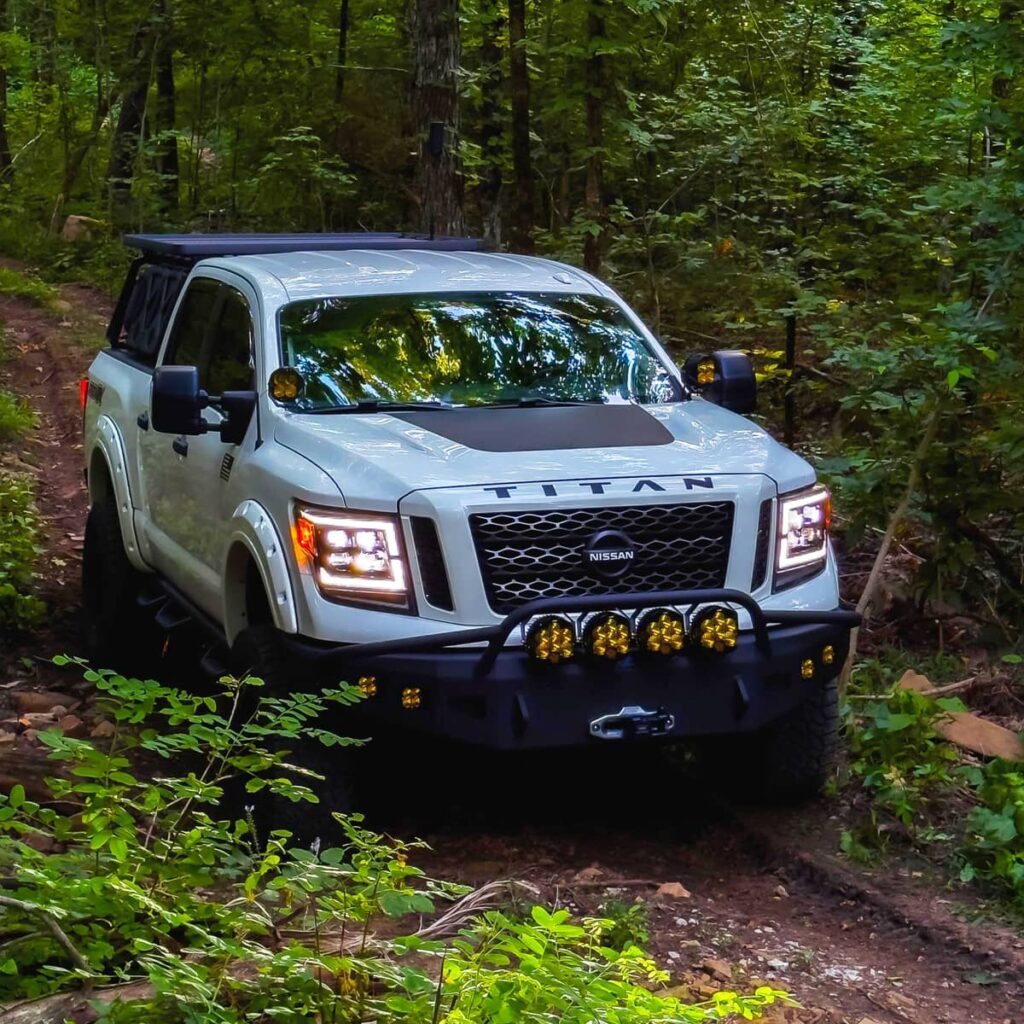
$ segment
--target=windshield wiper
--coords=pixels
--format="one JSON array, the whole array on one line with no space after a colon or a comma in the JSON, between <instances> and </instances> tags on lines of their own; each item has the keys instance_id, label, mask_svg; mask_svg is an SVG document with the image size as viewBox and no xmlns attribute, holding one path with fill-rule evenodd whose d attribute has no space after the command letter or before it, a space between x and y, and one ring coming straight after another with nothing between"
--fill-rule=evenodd
<instances>
[{"instance_id":1,"label":"windshield wiper","mask_svg":"<svg viewBox=\"0 0 1024 1024\"><path fill-rule=\"evenodd\" d=\"M342 405L302 411L320 414L370 413L403 411L414 411L449 410L453 408L452 404L436 401L415 401L407 402L366 400L348 405Z\"/></svg>"},{"instance_id":2,"label":"windshield wiper","mask_svg":"<svg viewBox=\"0 0 1024 1024\"><path fill-rule=\"evenodd\" d=\"M496 409L517 408L553 407L574 406L587 406L597 404L606 404L606 398L599 396L595 396L585 399L557 399L544 396L531 396L516 400L488 403L479 407Z\"/></svg>"}]
</instances>

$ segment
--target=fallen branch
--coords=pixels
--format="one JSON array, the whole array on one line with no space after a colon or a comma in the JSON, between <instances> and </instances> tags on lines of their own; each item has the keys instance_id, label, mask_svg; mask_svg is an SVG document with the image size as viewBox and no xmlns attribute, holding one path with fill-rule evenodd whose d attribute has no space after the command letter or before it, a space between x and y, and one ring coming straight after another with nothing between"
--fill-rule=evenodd
<instances>
[{"instance_id":1,"label":"fallen branch","mask_svg":"<svg viewBox=\"0 0 1024 1024\"><path fill-rule=\"evenodd\" d=\"M40 906L12 897L0 894L0 906L6 906L40 918L45 924L57 942L64 950L75 967L86 974L92 973L88 963L73 944L52 914ZM91 984L86 978L86 988Z\"/></svg>"}]
</instances>

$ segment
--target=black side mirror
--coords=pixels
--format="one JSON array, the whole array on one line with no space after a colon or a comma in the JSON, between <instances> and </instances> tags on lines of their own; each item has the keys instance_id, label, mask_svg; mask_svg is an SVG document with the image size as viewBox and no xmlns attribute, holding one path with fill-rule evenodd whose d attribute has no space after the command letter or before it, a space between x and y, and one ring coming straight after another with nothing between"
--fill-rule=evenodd
<instances>
[{"instance_id":1,"label":"black side mirror","mask_svg":"<svg viewBox=\"0 0 1024 1024\"><path fill-rule=\"evenodd\" d=\"M708 400L738 414L748 414L756 409L756 377L749 357L744 352L724 350L708 354L690 356L683 367L683 380L688 389L699 394Z\"/></svg>"},{"instance_id":2,"label":"black side mirror","mask_svg":"<svg viewBox=\"0 0 1024 1024\"><path fill-rule=\"evenodd\" d=\"M193 436L205 433L208 426L200 414L209 404L209 396L200 389L198 369L193 366L162 366L155 370L152 383L151 400L152 426L158 432L180 435Z\"/></svg>"},{"instance_id":3,"label":"black side mirror","mask_svg":"<svg viewBox=\"0 0 1024 1024\"><path fill-rule=\"evenodd\" d=\"M240 443L244 437L256 406L257 395L255 391L231 391L219 396L211 396L200 388L198 369L193 366L161 366L154 371L151 395L152 428L159 432L179 435L194 436L213 431L219 432L222 441L233 444ZM212 406L218 407L224 417L220 424L211 424L203 418L202 411Z\"/></svg>"}]
</instances>

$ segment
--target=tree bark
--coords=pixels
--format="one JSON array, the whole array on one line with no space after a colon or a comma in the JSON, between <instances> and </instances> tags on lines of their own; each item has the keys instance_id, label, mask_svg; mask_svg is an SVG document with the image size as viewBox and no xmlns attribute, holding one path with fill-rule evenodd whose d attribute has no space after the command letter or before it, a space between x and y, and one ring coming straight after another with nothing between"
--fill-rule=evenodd
<instances>
[{"instance_id":1,"label":"tree bark","mask_svg":"<svg viewBox=\"0 0 1024 1024\"><path fill-rule=\"evenodd\" d=\"M335 128L333 149L336 155L341 155L344 143L342 109L346 80L346 70L350 16L350 0L340 0L338 20L337 61L335 74L334 107Z\"/></svg>"},{"instance_id":2,"label":"tree bark","mask_svg":"<svg viewBox=\"0 0 1024 1024\"><path fill-rule=\"evenodd\" d=\"M590 0L587 17L587 31L588 53L585 65L586 178L584 202L584 212L587 223L587 231L584 242L584 269L593 274L599 274L602 260L604 207L603 200L603 127L604 61L600 48L605 36L605 0Z\"/></svg>"},{"instance_id":3,"label":"tree bark","mask_svg":"<svg viewBox=\"0 0 1024 1024\"><path fill-rule=\"evenodd\" d=\"M534 252L533 235L534 205L532 161L530 139L530 89L526 42L526 0L508 0L509 24L511 107L511 139L514 191L510 230L512 249L527 254Z\"/></svg>"},{"instance_id":4,"label":"tree bark","mask_svg":"<svg viewBox=\"0 0 1024 1024\"><path fill-rule=\"evenodd\" d=\"M7 128L8 98L8 75L6 66L0 66L0 176L12 168L12 156ZM9 24L7 0L0 0L0 32L8 31Z\"/></svg>"},{"instance_id":5,"label":"tree bark","mask_svg":"<svg viewBox=\"0 0 1024 1024\"><path fill-rule=\"evenodd\" d=\"M460 111L458 81L461 52L458 0L414 0L412 34L414 58L413 91L413 122L419 144L420 153L417 174L417 193L420 198L420 229L430 234L460 235L465 233L463 201L464 184L459 151Z\"/></svg>"},{"instance_id":6,"label":"tree bark","mask_svg":"<svg viewBox=\"0 0 1024 1024\"><path fill-rule=\"evenodd\" d=\"M994 105L1003 123L993 127L991 132L993 139L993 158L1001 153L1008 144L1016 144L1021 134L1020 113L1015 109L1016 75L1001 69L993 78L991 85L991 93ZM1004 52L1014 52L1021 41L1013 37L1020 34L1024 17L1024 0L1002 0L999 7L998 28L1003 35L1002 46Z\"/></svg>"},{"instance_id":7,"label":"tree bark","mask_svg":"<svg viewBox=\"0 0 1024 1024\"><path fill-rule=\"evenodd\" d=\"M180 182L180 168L176 130L176 92L173 61L174 37L172 14L167 0L161 0L159 8L161 23L156 46L155 67L157 94L155 116L157 130L160 138L156 154L157 170L161 177L160 191L164 213L172 218L177 212L179 204Z\"/></svg>"},{"instance_id":8,"label":"tree bark","mask_svg":"<svg viewBox=\"0 0 1024 1024\"><path fill-rule=\"evenodd\" d=\"M111 223L122 227L132 224L134 209L132 187L137 161L141 145L146 105L152 68L154 39L150 24L144 24L135 34L132 40L128 64L122 76L121 102L112 140L108 171Z\"/></svg>"},{"instance_id":9,"label":"tree bark","mask_svg":"<svg viewBox=\"0 0 1024 1024\"><path fill-rule=\"evenodd\" d=\"M501 104L503 83L501 39L504 33L504 18L499 0L481 0L482 39L480 54L482 69L482 85L480 141L483 166L480 199L484 239L497 247L501 242L502 141L503 125Z\"/></svg>"}]
</instances>

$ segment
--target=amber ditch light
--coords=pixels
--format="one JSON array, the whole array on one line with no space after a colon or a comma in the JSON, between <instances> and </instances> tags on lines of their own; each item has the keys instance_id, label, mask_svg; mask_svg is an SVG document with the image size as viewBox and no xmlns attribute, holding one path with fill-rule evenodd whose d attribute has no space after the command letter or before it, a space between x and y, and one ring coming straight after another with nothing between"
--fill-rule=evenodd
<instances>
[{"instance_id":1,"label":"amber ditch light","mask_svg":"<svg viewBox=\"0 0 1024 1024\"><path fill-rule=\"evenodd\" d=\"M809 659L804 659L801 664L801 677L806 680L813 678L815 671L815 665L813 660Z\"/></svg>"},{"instance_id":2,"label":"amber ditch light","mask_svg":"<svg viewBox=\"0 0 1024 1024\"><path fill-rule=\"evenodd\" d=\"M699 386L705 386L715 383L716 368L714 360L710 359L704 359L697 364L696 381Z\"/></svg>"},{"instance_id":3,"label":"amber ditch light","mask_svg":"<svg viewBox=\"0 0 1024 1024\"><path fill-rule=\"evenodd\" d=\"M631 646L631 636L630 623L624 615L617 613L598 613L585 624L583 631L583 645L586 651L596 657L612 660L616 660L628 654Z\"/></svg>"},{"instance_id":4,"label":"amber ditch light","mask_svg":"<svg viewBox=\"0 0 1024 1024\"><path fill-rule=\"evenodd\" d=\"M527 649L531 656L540 661L555 664L573 659L575 651L575 637L572 623L567 619L556 616L546 616L533 622L527 630L525 641Z\"/></svg>"},{"instance_id":5,"label":"amber ditch light","mask_svg":"<svg viewBox=\"0 0 1024 1024\"><path fill-rule=\"evenodd\" d=\"M832 665L835 661L835 648L831 645L826 645L822 651L822 663L825 665Z\"/></svg>"},{"instance_id":6,"label":"amber ditch light","mask_svg":"<svg viewBox=\"0 0 1024 1024\"><path fill-rule=\"evenodd\" d=\"M653 654L668 655L678 653L684 649L686 641L685 623L682 616L670 609L653 609L640 616L637 625L637 639L640 650Z\"/></svg>"},{"instance_id":7,"label":"amber ditch light","mask_svg":"<svg viewBox=\"0 0 1024 1024\"><path fill-rule=\"evenodd\" d=\"M419 709L422 705L422 690L416 686L402 689L401 698L402 709L411 710Z\"/></svg>"},{"instance_id":8,"label":"amber ditch light","mask_svg":"<svg viewBox=\"0 0 1024 1024\"><path fill-rule=\"evenodd\" d=\"M710 607L701 610L693 619L691 630L693 641L697 647L719 654L737 647L739 627L737 614L728 608L718 607Z\"/></svg>"},{"instance_id":9,"label":"amber ditch light","mask_svg":"<svg viewBox=\"0 0 1024 1024\"><path fill-rule=\"evenodd\" d=\"M299 371L291 367L284 367L274 370L271 374L269 380L269 392L272 399L281 402L291 402L296 400L303 394L305 383L304 379Z\"/></svg>"}]
</instances>

